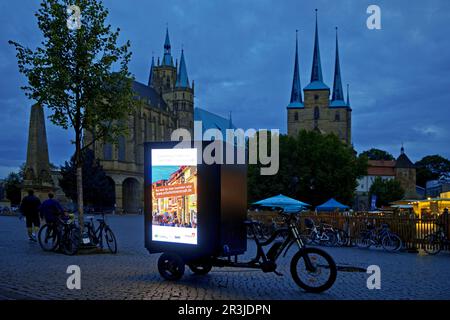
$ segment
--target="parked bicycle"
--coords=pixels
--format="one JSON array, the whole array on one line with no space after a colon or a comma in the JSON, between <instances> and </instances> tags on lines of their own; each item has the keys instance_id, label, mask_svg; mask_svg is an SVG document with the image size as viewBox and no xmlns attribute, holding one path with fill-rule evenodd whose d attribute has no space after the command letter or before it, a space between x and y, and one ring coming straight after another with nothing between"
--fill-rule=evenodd
<instances>
[{"instance_id":1,"label":"parked bicycle","mask_svg":"<svg viewBox=\"0 0 450 320\"><path fill-rule=\"evenodd\" d=\"M435 255L439 253L441 250L450 245L450 241L447 237L444 231L445 229L443 224L437 224L438 228L438 230L437 231L432 233L425 236L423 242L424 246L423 247L425 251L426 252L431 255Z\"/></svg>"},{"instance_id":2,"label":"parked bicycle","mask_svg":"<svg viewBox=\"0 0 450 320\"><path fill-rule=\"evenodd\" d=\"M337 239L336 232L331 225L326 224L322 222L317 227L313 220L309 218L304 219L306 229L301 235L303 240L308 244L316 244L328 246L333 246L337 244Z\"/></svg>"},{"instance_id":3,"label":"parked bicycle","mask_svg":"<svg viewBox=\"0 0 450 320\"><path fill-rule=\"evenodd\" d=\"M373 245L376 246L382 246L385 250L390 252L397 251L402 248L402 241L400 237L391 231L387 224L383 224L378 228L371 224L369 222L366 226L366 230L362 231L361 232L356 240L356 245L360 248L368 248Z\"/></svg>"},{"instance_id":4,"label":"parked bicycle","mask_svg":"<svg viewBox=\"0 0 450 320\"><path fill-rule=\"evenodd\" d=\"M103 241L104 239L108 248L111 253L116 254L117 252L117 243L116 238L113 232L109 226L105 221L105 216L102 212L102 218L95 219L99 224L97 228L95 228L93 216L87 216L85 219L85 227L82 241L84 245L91 244L100 247L102 250L104 246Z\"/></svg>"},{"instance_id":5,"label":"parked bicycle","mask_svg":"<svg viewBox=\"0 0 450 320\"><path fill-rule=\"evenodd\" d=\"M45 251L55 251L59 248L65 255L75 255L78 251L80 240L80 229L75 223L74 215L69 215L69 219L65 219L58 217L56 221L44 224L40 229L38 233L38 241L41 248Z\"/></svg>"}]
</instances>

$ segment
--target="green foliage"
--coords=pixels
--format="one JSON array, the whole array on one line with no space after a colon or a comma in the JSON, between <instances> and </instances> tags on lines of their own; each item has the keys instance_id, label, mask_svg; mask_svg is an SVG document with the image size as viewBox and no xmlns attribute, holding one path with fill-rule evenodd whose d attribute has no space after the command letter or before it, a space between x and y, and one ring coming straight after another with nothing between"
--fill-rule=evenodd
<instances>
[{"instance_id":1,"label":"green foliage","mask_svg":"<svg viewBox=\"0 0 450 320\"><path fill-rule=\"evenodd\" d=\"M86 149L83 153L83 191L83 199L86 205L98 207L112 207L114 204L114 188L111 184L98 160L95 159L94 152L90 149ZM66 196L76 202L77 200L76 177L76 169L75 156L73 156L70 161L66 161L64 165L61 168L61 174L62 178L59 181L60 186L63 190Z\"/></svg>"},{"instance_id":2,"label":"green foliage","mask_svg":"<svg viewBox=\"0 0 450 320\"><path fill-rule=\"evenodd\" d=\"M14 172L11 172L6 178L3 183L7 199L10 200L12 205L19 205L21 201L21 187L23 180L22 176L18 173Z\"/></svg>"},{"instance_id":3,"label":"green foliage","mask_svg":"<svg viewBox=\"0 0 450 320\"><path fill-rule=\"evenodd\" d=\"M259 171L260 165L249 165L248 176L248 193L250 203L273 195L283 194L314 205L320 204L332 197L345 204L351 204L357 184L357 178L367 173L367 157L363 156L357 157L353 148L345 144L334 135L325 135L312 131L300 131L297 137L290 137L286 135L280 135L280 168L278 174L271 176L262 176ZM295 176L297 181L292 181Z\"/></svg>"},{"instance_id":4,"label":"green foliage","mask_svg":"<svg viewBox=\"0 0 450 320\"><path fill-rule=\"evenodd\" d=\"M426 182L430 180L446 179L450 179L450 160L447 159L439 155L430 155L424 157L420 160L415 163L416 167L416 177L417 185L424 187L426 186Z\"/></svg>"},{"instance_id":5,"label":"green foliage","mask_svg":"<svg viewBox=\"0 0 450 320\"><path fill-rule=\"evenodd\" d=\"M363 152L362 151L361 155L365 155L370 160L395 160L395 159L392 154L391 154L386 151L374 148L371 149Z\"/></svg>"},{"instance_id":6,"label":"green foliage","mask_svg":"<svg viewBox=\"0 0 450 320\"><path fill-rule=\"evenodd\" d=\"M399 181L394 179L383 179L380 177L376 177L369 191L370 199L372 195L377 195L377 207L386 206L392 202L403 198L405 192L401 185Z\"/></svg>"},{"instance_id":7,"label":"green foliage","mask_svg":"<svg viewBox=\"0 0 450 320\"><path fill-rule=\"evenodd\" d=\"M125 132L126 128L120 120L125 118L131 112L133 105L132 79L127 67L131 56L129 42L121 46L116 45L119 35L119 29L112 31L111 26L106 24L108 12L99 1L91 0L43 0L36 16L44 38L42 45L34 51L15 42L9 42L16 47L19 69L28 79L28 85L22 87L28 97L49 108L52 112L49 117L54 124L66 128L73 127L76 133L82 137L82 130L89 130L96 138L114 139ZM67 6L75 4L81 8L82 20L82 28L72 31L67 26Z\"/></svg>"}]
</instances>

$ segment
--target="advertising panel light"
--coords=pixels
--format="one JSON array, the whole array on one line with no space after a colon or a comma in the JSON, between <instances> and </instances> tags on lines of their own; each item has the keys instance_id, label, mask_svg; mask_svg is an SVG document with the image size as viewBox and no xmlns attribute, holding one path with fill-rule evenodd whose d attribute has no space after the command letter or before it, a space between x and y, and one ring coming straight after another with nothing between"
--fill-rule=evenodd
<instances>
[{"instance_id":1,"label":"advertising panel light","mask_svg":"<svg viewBox=\"0 0 450 320\"><path fill-rule=\"evenodd\" d=\"M197 160L197 148L176 148L172 149L151 149L151 161L152 223L152 240L156 241L189 244L197 244Z\"/></svg>"}]
</instances>

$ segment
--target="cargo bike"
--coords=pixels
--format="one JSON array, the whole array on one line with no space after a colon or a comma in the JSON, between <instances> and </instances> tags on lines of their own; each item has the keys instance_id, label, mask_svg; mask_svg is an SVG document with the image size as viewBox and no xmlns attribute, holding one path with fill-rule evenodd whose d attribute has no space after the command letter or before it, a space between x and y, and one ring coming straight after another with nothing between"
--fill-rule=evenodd
<instances>
[{"instance_id":1,"label":"cargo bike","mask_svg":"<svg viewBox=\"0 0 450 320\"><path fill-rule=\"evenodd\" d=\"M286 255L291 248L298 250L292 255L290 263L290 273L296 284L307 292L319 293L328 289L334 284L337 274L337 267L332 257L322 249L306 246L301 237L298 228L298 212L288 212L278 207L274 208L283 219L283 227L276 229L267 240L260 240L256 233L257 222L246 218L246 164L201 164L193 154L199 155L210 142L205 142L186 148L176 148L174 143L153 143L145 144L145 242L147 250L151 253L162 253L158 260L158 271L164 279L174 281L181 279L187 266L196 275L207 275L213 267L232 267L257 269L282 275L277 269L279 258ZM247 229L249 229L256 248L255 256L248 261L241 262L238 257L247 252Z\"/></svg>"}]
</instances>

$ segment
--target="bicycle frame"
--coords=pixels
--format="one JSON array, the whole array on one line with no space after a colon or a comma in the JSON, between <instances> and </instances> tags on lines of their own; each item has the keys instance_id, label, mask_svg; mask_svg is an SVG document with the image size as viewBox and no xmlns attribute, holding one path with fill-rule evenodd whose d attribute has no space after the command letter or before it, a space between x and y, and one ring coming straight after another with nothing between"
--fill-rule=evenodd
<instances>
[{"instance_id":1,"label":"bicycle frame","mask_svg":"<svg viewBox=\"0 0 450 320\"><path fill-rule=\"evenodd\" d=\"M256 235L256 227L254 222L250 224L251 229L254 235L253 239L257 247L256 254L254 258L246 262L237 262L237 256L235 256L235 261L231 261L231 256L228 260L217 258L213 258L213 265L220 267L229 266L233 267L252 268L261 269L266 272L276 272L276 262L284 251L284 257L290 248L296 242L300 250L306 246L301 239L300 234L295 222L293 220L292 216L289 216L287 223L287 227L283 227L278 229L273 232L269 239L262 241L259 240ZM274 242L281 234L286 232L288 230L288 235L276 250L275 254L273 255L273 259L269 259L263 248L264 247ZM314 268L308 256L305 260L307 269L311 271L315 269Z\"/></svg>"}]
</instances>

